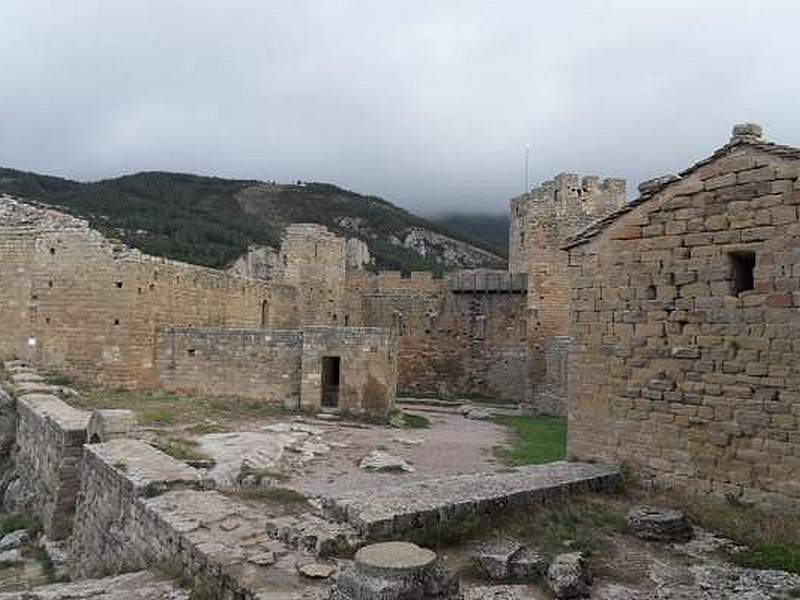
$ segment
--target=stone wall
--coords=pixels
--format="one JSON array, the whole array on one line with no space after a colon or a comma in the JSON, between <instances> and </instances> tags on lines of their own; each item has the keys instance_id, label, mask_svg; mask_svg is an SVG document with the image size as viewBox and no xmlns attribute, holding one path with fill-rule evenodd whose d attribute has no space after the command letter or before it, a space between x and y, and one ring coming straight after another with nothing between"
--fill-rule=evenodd
<instances>
[{"instance_id":1,"label":"stone wall","mask_svg":"<svg viewBox=\"0 0 800 600\"><path fill-rule=\"evenodd\" d=\"M279 264L279 281L298 290L297 303L300 323L311 326L320 325L342 325L344 318L346 255L346 241L330 232L323 225L309 224L292 224L286 229L281 246Z\"/></svg>"},{"instance_id":2,"label":"stone wall","mask_svg":"<svg viewBox=\"0 0 800 600\"><path fill-rule=\"evenodd\" d=\"M565 414L566 398L566 380L562 361L557 360L569 334L569 278L567 253L561 248L564 239L593 221L623 206L627 201L625 181L620 179L601 179L597 177L563 173L511 201L511 215L509 233L509 272L514 273L527 273L529 287L527 313L529 349L533 366L531 372L531 389L527 397L526 410L533 413Z\"/></svg>"},{"instance_id":3,"label":"stone wall","mask_svg":"<svg viewBox=\"0 0 800 600\"><path fill-rule=\"evenodd\" d=\"M175 489L200 487L201 481L199 472L138 440L120 439L101 444L86 445L81 467L80 488L73 535L70 541L72 554L74 558L73 575L79 578L94 577L147 568L171 557L176 532L160 527L160 523L145 510L143 500Z\"/></svg>"},{"instance_id":4,"label":"stone wall","mask_svg":"<svg viewBox=\"0 0 800 600\"><path fill-rule=\"evenodd\" d=\"M681 485L697 491L761 501L800 498L800 366L800 223L798 219L800 150L763 143L756 137L734 139L710 158L681 174L641 186L643 196L622 213L581 233L569 242L572 287L571 332L576 341L569 372L569 453L573 458L627 462L661 483ZM747 256L755 260L751 280L747 282Z\"/></svg>"},{"instance_id":5,"label":"stone wall","mask_svg":"<svg viewBox=\"0 0 800 600\"><path fill-rule=\"evenodd\" d=\"M75 507L78 480L78 469L90 414L71 407L55 396L47 394L28 394L17 399L16 406L17 416L16 449L13 455L14 469L4 495L4 506L11 511L30 512L40 519L49 538L55 540L63 539L70 535Z\"/></svg>"},{"instance_id":6,"label":"stone wall","mask_svg":"<svg viewBox=\"0 0 800 600\"><path fill-rule=\"evenodd\" d=\"M159 386L170 390L214 395L235 396L279 404L289 409L320 410L322 395L322 366L324 357L337 357L340 361L339 409L382 417L394 408L397 373L396 342L388 330L379 328L329 327L313 327L300 330L251 330L184 328L163 329L158 333L156 349Z\"/></svg>"},{"instance_id":7,"label":"stone wall","mask_svg":"<svg viewBox=\"0 0 800 600\"><path fill-rule=\"evenodd\" d=\"M477 395L497 399L519 401L529 393L529 369L525 322L526 288L523 277L512 278L504 271L459 271L445 279L436 279L429 273L412 273L406 278L398 272L384 272L377 275L348 274L348 289L353 292L348 315L349 320L367 325L391 328L398 338L398 384L400 389L413 393L433 393L449 395Z\"/></svg>"},{"instance_id":8,"label":"stone wall","mask_svg":"<svg viewBox=\"0 0 800 600\"><path fill-rule=\"evenodd\" d=\"M299 407L301 359L303 348L303 333L298 330L234 330L191 328L169 328L158 331L156 339L156 367L160 386L167 390L208 395L223 395L256 399L294 409Z\"/></svg>"},{"instance_id":9,"label":"stone wall","mask_svg":"<svg viewBox=\"0 0 800 600\"><path fill-rule=\"evenodd\" d=\"M220 271L148 256L107 239L89 228L85 222L57 212L37 208L0 198L0 213L5 218L0 228L0 299L3 303L1 352L7 356L18 356L62 371L77 378L114 386L153 386L156 382L153 362L155 329L164 326L227 327L297 327L297 290L291 287L239 278Z\"/></svg>"},{"instance_id":10,"label":"stone wall","mask_svg":"<svg viewBox=\"0 0 800 600\"><path fill-rule=\"evenodd\" d=\"M319 410L323 391L322 365L326 356L340 359L340 378L338 408L357 414L365 414L376 417L384 417L394 409L397 383L397 356L396 339L387 328L304 328L302 355L300 408L306 410Z\"/></svg>"}]
</instances>

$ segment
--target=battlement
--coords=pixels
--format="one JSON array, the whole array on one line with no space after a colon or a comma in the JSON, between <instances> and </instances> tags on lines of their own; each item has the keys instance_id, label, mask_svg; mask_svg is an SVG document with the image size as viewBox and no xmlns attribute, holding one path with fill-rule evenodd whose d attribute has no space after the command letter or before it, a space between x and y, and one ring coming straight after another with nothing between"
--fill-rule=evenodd
<instances>
[{"instance_id":1,"label":"battlement","mask_svg":"<svg viewBox=\"0 0 800 600\"><path fill-rule=\"evenodd\" d=\"M543 202L564 203L571 200L579 200L584 203L588 202L605 204L613 203L620 207L627 199L626 180L618 178L601 178L595 175L581 175L573 173L560 173L551 180L543 182L526 193L512 200L512 216L522 216L518 214L523 206L531 202Z\"/></svg>"},{"instance_id":2,"label":"battlement","mask_svg":"<svg viewBox=\"0 0 800 600\"><path fill-rule=\"evenodd\" d=\"M512 199L510 203L511 213L509 236L509 268L512 273L530 273L531 263L541 252L542 246L553 246L591 222L619 209L627 203L626 180L617 178L604 178L594 175L581 175L573 173L560 173L551 180L546 181L533 188L529 192Z\"/></svg>"}]
</instances>

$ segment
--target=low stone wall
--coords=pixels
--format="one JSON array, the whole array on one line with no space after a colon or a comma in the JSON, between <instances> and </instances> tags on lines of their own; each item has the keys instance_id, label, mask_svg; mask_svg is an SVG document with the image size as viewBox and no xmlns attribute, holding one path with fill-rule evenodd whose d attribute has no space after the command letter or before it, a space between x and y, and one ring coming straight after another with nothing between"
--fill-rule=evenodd
<instances>
[{"instance_id":1,"label":"low stone wall","mask_svg":"<svg viewBox=\"0 0 800 600\"><path fill-rule=\"evenodd\" d=\"M281 544L270 538L267 529L268 514L251 508L216 491L208 490L198 471L137 440L117 439L107 443L87 445L81 469L81 486L71 550L74 558L73 575L80 577L96 577L157 566L172 573L180 573L207 596L224 600L261 598L271 590L280 589L280 582L270 567L274 560L273 553Z\"/></svg>"},{"instance_id":2,"label":"low stone wall","mask_svg":"<svg viewBox=\"0 0 800 600\"><path fill-rule=\"evenodd\" d=\"M156 336L156 369L160 385L169 390L212 395L224 395L255 399L294 408L299 404L300 386L300 366L303 338L302 332L295 330L238 330L195 328L170 328L160 330Z\"/></svg>"},{"instance_id":3,"label":"low stone wall","mask_svg":"<svg viewBox=\"0 0 800 600\"><path fill-rule=\"evenodd\" d=\"M86 445L81 467L80 490L71 545L75 563L73 567L74 575L81 578L107 575L127 571L148 568L158 559L169 555L169 540L175 532L160 528L147 514L138 500L160 494L170 489L199 487L202 481L199 472L138 440L128 439L117 439L106 443Z\"/></svg>"},{"instance_id":4,"label":"low stone wall","mask_svg":"<svg viewBox=\"0 0 800 600\"><path fill-rule=\"evenodd\" d=\"M71 532L77 489L78 469L90 414L73 408L55 396L47 394L29 394L18 398L16 408L18 415L13 473L5 493L4 504L8 510L29 511L41 520L46 534L51 540L65 539Z\"/></svg>"},{"instance_id":5,"label":"low stone wall","mask_svg":"<svg viewBox=\"0 0 800 600\"><path fill-rule=\"evenodd\" d=\"M221 396L234 396L278 404L288 409L319 410L322 404L323 386L323 358L339 357L338 409L381 417L394 408L397 373L395 339L385 328L327 327L312 327L301 330L282 330L183 328L163 329L157 333L156 368L161 387L169 390Z\"/></svg>"},{"instance_id":6,"label":"low stone wall","mask_svg":"<svg viewBox=\"0 0 800 600\"><path fill-rule=\"evenodd\" d=\"M566 416L567 385L568 373L568 363L571 341L570 336L554 336L531 349L532 387L532 392L522 405L523 413L536 415Z\"/></svg>"},{"instance_id":7,"label":"low stone wall","mask_svg":"<svg viewBox=\"0 0 800 600\"><path fill-rule=\"evenodd\" d=\"M506 513L512 509L558 501L570 493L609 490L620 481L620 474L617 466L559 461L550 464L519 467L502 472L492 473L464 474L428 480L404 482L375 489L358 490L323 499L323 508L329 518L348 523L365 539L372 541L399 539L423 542L440 530L477 519L490 519Z\"/></svg>"}]
</instances>

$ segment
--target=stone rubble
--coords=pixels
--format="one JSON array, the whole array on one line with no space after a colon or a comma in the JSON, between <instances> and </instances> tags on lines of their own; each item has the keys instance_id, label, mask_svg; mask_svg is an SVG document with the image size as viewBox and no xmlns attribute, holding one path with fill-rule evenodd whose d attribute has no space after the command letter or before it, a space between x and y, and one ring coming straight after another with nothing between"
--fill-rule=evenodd
<instances>
[{"instance_id":1,"label":"stone rubble","mask_svg":"<svg viewBox=\"0 0 800 600\"><path fill-rule=\"evenodd\" d=\"M403 459L378 450L375 450L361 460L359 468L370 471L385 472L413 472L416 470Z\"/></svg>"},{"instance_id":2,"label":"stone rubble","mask_svg":"<svg viewBox=\"0 0 800 600\"><path fill-rule=\"evenodd\" d=\"M669 543L683 543L688 541L692 538L693 532L692 527L684 514L680 511L672 509L648 506L637 506L630 509L627 518L629 528L636 537L645 540Z\"/></svg>"},{"instance_id":3,"label":"stone rubble","mask_svg":"<svg viewBox=\"0 0 800 600\"><path fill-rule=\"evenodd\" d=\"M563 599L579 598L588 595L592 581L592 577L584 556L579 551L574 553L562 554L555 557L548 568L546 580L548 587L556 598Z\"/></svg>"},{"instance_id":4,"label":"stone rubble","mask_svg":"<svg viewBox=\"0 0 800 600\"><path fill-rule=\"evenodd\" d=\"M20 547L29 541L29 536L27 530L21 529L9 533L0 539L0 551L4 551Z\"/></svg>"}]
</instances>

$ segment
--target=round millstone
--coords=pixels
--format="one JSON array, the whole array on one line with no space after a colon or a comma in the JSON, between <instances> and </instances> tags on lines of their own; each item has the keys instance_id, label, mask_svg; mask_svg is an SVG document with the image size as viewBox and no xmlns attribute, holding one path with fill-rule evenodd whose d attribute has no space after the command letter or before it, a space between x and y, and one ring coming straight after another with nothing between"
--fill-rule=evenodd
<instances>
[{"instance_id":1,"label":"round millstone","mask_svg":"<svg viewBox=\"0 0 800 600\"><path fill-rule=\"evenodd\" d=\"M410 571L415 571L427 568L435 563L437 559L436 553L412 543L395 541L374 544L363 547L356 554L354 560L358 569L382 574L386 576L401 575Z\"/></svg>"},{"instance_id":2,"label":"round millstone","mask_svg":"<svg viewBox=\"0 0 800 600\"><path fill-rule=\"evenodd\" d=\"M692 527L683 512L674 509L648 506L638 506L631 509L628 514L628 524L631 531L635 536L645 540L673 543L690 541L693 534Z\"/></svg>"}]
</instances>

